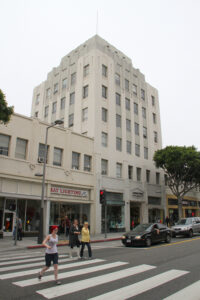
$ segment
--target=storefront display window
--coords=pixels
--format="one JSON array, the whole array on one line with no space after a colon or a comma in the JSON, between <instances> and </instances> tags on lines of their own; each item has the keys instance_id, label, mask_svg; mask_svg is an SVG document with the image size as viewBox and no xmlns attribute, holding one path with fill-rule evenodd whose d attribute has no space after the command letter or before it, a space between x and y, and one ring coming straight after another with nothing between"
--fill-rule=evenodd
<instances>
[{"instance_id":1,"label":"storefront display window","mask_svg":"<svg viewBox=\"0 0 200 300\"><path fill-rule=\"evenodd\" d=\"M0 231L2 231L3 227L3 218L4 204L4 199L2 198L0 198Z\"/></svg>"},{"instance_id":2,"label":"storefront display window","mask_svg":"<svg viewBox=\"0 0 200 300\"><path fill-rule=\"evenodd\" d=\"M163 216L164 218L163 211L162 209L155 208L151 208L153 209L149 209L149 223L159 222L163 222Z\"/></svg>"},{"instance_id":3,"label":"storefront display window","mask_svg":"<svg viewBox=\"0 0 200 300\"><path fill-rule=\"evenodd\" d=\"M40 202L35 200L29 200L27 201L26 216L26 223L25 230L28 231L38 231L39 227L40 217Z\"/></svg>"}]
</instances>

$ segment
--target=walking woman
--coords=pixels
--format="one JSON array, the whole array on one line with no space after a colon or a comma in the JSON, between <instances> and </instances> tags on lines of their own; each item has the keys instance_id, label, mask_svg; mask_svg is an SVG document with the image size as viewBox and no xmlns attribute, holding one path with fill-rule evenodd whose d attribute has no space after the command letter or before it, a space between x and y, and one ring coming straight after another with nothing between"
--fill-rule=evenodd
<instances>
[{"instance_id":1,"label":"walking woman","mask_svg":"<svg viewBox=\"0 0 200 300\"><path fill-rule=\"evenodd\" d=\"M46 270L47 271L51 265L51 261L53 261L54 270L55 282L58 285L62 284L60 283L62 282L58 281L58 253L57 248L58 238L57 234L58 230L58 226L51 226L51 234L46 237L42 243L46 248L45 258L46 266L42 268L42 269L39 273L38 278L40 281L42 277Z\"/></svg>"},{"instance_id":2,"label":"walking woman","mask_svg":"<svg viewBox=\"0 0 200 300\"><path fill-rule=\"evenodd\" d=\"M85 246L86 245L88 249L89 260L90 259L92 258L92 252L90 242L90 233L88 227L88 222L84 222L84 225L81 232L82 237L81 240L81 248L80 255L81 259L83 256L83 254Z\"/></svg>"},{"instance_id":3,"label":"walking woman","mask_svg":"<svg viewBox=\"0 0 200 300\"><path fill-rule=\"evenodd\" d=\"M80 230L78 225L78 221L76 218L70 228L69 235L69 241L70 253L70 257L72 257L72 252L75 246L76 248L77 255L78 259L80 257L80 253L78 252L80 252L79 248L80 246L80 242L78 236L79 234L80 236Z\"/></svg>"}]
</instances>

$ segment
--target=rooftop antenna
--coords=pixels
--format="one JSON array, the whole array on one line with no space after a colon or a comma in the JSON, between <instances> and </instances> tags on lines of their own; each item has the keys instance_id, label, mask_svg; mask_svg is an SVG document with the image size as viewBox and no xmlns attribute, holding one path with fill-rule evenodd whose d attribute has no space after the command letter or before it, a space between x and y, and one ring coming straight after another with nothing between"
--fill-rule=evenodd
<instances>
[{"instance_id":1,"label":"rooftop antenna","mask_svg":"<svg viewBox=\"0 0 200 300\"><path fill-rule=\"evenodd\" d=\"M98 10L97 8L97 13L96 26L96 35L98 35L98 28L99 30L98 25L99 25L98 22Z\"/></svg>"}]
</instances>

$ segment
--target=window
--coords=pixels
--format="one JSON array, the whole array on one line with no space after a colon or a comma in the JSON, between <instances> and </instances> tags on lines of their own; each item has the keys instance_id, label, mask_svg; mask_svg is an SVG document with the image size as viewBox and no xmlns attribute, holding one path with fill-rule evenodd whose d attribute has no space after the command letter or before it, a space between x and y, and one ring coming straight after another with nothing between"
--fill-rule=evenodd
<instances>
[{"instance_id":1,"label":"window","mask_svg":"<svg viewBox=\"0 0 200 300\"><path fill-rule=\"evenodd\" d=\"M107 98L107 87L102 85L102 96L103 98Z\"/></svg>"},{"instance_id":2,"label":"window","mask_svg":"<svg viewBox=\"0 0 200 300\"><path fill-rule=\"evenodd\" d=\"M146 182L149 183L150 183L150 170L146 170Z\"/></svg>"},{"instance_id":3,"label":"window","mask_svg":"<svg viewBox=\"0 0 200 300\"><path fill-rule=\"evenodd\" d=\"M35 117L38 118L38 111L35 112Z\"/></svg>"},{"instance_id":4,"label":"window","mask_svg":"<svg viewBox=\"0 0 200 300\"><path fill-rule=\"evenodd\" d=\"M134 83L133 85L133 94L136 95L137 95L137 87Z\"/></svg>"},{"instance_id":5,"label":"window","mask_svg":"<svg viewBox=\"0 0 200 300\"><path fill-rule=\"evenodd\" d=\"M116 150L121 151L122 151L122 139L118 137L116 137Z\"/></svg>"},{"instance_id":6,"label":"window","mask_svg":"<svg viewBox=\"0 0 200 300\"><path fill-rule=\"evenodd\" d=\"M73 126L74 118L74 114L73 113L69 115L68 120L68 127L72 127Z\"/></svg>"},{"instance_id":7,"label":"window","mask_svg":"<svg viewBox=\"0 0 200 300\"><path fill-rule=\"evenodd\" d=\"M156 172L156 184L160 184L160 173L158 172Z\"/></svg>"},{"instance_id":8,"label":"window","mask_svg":"<svg viewBox=\"0 0 200 300\"><path fill-rule=\"evenodd\" d=\"M1 134L0 135L0 155L3 155L8 156L9 147L10 141L10 136L5 135Z\"/></svg>"},{"instance_id":9,"label":"window","mask_svg":"<svg viewBox=\"0 0 200 300\"><path fill-rule=\"evenodd\" d=\"M168 178L167 174L164 174L164 178L165 186L169 185L168 184Z\"/></svg>"},{"instance_id":10,"label":"window","mask_svg":"<svg viewBox=\"0 0 200 300\"><path fill-rule=\"evenodd\" d=\"M23 159L25 160L26 158L27 141L27 140L19 138L18 137L16 143L15 156L16 158Z\"/></svg>"},{"instance_id":11,"label":"window","mask_svg":"<svg viewBox=\"0 0 200 300\"><path fill-rule=\"evenodd\" d=\"M146 118L146 108L142 107L142 116L145 120Z\"/></svg>"},{"instance_id":12,"label":"window","mask_svg":"<svg viewBox=\"0 0 200 300\"><path fill-rule=\"evenodd\" d=\"M45 109L44 117L47 117L48 115L49 110L49 106L46 106Z\"/></svg>"},{"instance_id":13,"label":"window","mask_svg":"<svg viewBox=\"0 0 200 300\"><path fill-rule=\"evenodd\" d=\"M84 155L84 171L90 172L91 170L91 156L87 155Z\"/></svg>"},{"instance_id":14,"label":"window","mask_svg":"<svg viewBox=\"0 0 200 300\"><path fill-rule=\"evenodd\" d=\"M62 81L62 89L65 89L67 86L67 78L64 78Z\"/></svg>"},{"instance_id":15,"label":"window","mask_svg":"<svg viewBox=\"0 0 200 300\"><path fill-rule=\"evenodd\" d=\"M80 166L80 154L76 152L72 152L72 169L79 170Z\"/></svg>"},{"instance_id":16,"label":"window","mask_svg":"<svg viewBox=\"0 0 200 300\"><path fill-rule=\"evenodd\" d=\"M135 135L138 135L139 137L139 124L135 122Z\"/></svg>"},{"instance_id":17,"label":"window","mask_svg":"<svg viewBox=\"0 0 200 300\"><path fill-rule=\"evenodd\" d=\"M148 159L148 148L146 147L144 147L144 159Z\"/></svg>"},{"instance_id":18,"label":"window","mask_svg":"<svg viewBox=\"0 0 200 300\"><path fill-rule=\"evenodd\" d=\"M140 155L140 145L139 144L135 144L135 155L139 157Z\"/></svg>"},{"instance_id":19,"label":"window","mask_svg":"<svg viewBox=\"0 0 200 300\"><path fill-rule=\"evenodd\" d=\"M127 153L131 154L132 150L132 145L130 141L127 141Z\"/></svg>"},{"instance_id":20,"label":"window","mask_svg":"<svg viewBox=\"0 0 200 300\"><path fill-rule=\"evenodd\" d=\"M136 168L136 173L137 181L141 181L141 168Z\"/></svg>"},{"instance_id":21,"label":"window","mask_svg":"<svg viewBox=\"0 0 200 300\"><path fill-rule=\"evenodd\" d=\"M141 89L141 99L145 100L145 90Z\"/></svg>"},{"instance_id":22,"label":"window","mask_svg":"<svg viewBox=\"0 0 200 300\"><path fill-rule=\"evenodd\" d=\"M61 110L65 109L65 104L66 98L64 97L62 98L61 99L60 108Z\"/></svg>"},{"instance_id":23,"label":"window","mask_svg":"<svg viewBox=\"0 0 200 300\"><path fill-rule=\"evenodd\" d=\"M50 98L51 94L51 89L49 87L46 91L46 97L47 99Z\"/></svg>"},{"instance_id":24,"label":"window","mask_svg":"<svg viewBox=\"0 0 200 300\"><path fill-rule=\"evenodd\" d=\"M157 143L158 141L158 135L156 131L154 131L154 142Z\"/></svg>"},{"instance_id":25,"label":"window","mask_svg":"<svg viewBox=\"0 0 200 300\"><path fill-rule=\"evenodd\" d=\"M153 123L156 124L157 122L156 118L156 114L154 113L152 114L153 118Z\"/></svg>"},{"instance_id":26,"label":"window","mask_svg":"<svg viewBox=\"0 0 200 300\"><path fill-rule=\"evenodd\" d=\"M36 95L36 99L35 103L36 105L39 104L40 96L40 94L38 94Z\"/></svg>"},{"instance_id":27,"label":"window","mask_svg":"<svg viewBox=\"0 0 200 300\"><path fill-rule=\"evenodd\" d=\"M54 94L58 92L58 83L55 83L54 86Z\"/></svg>"},{"instance_id":28,"label":"window","mask_svg":"<svg viewBox=\"0 0 200 300\"><path fill-rule=\"evenodd\" d=\"M117 93L116 94L116 105L119 105L120 107L121 103L121 95Z\"/></svg>"},{"instance_id":29,"label":"window","mask_svg":"<svg viewBox=\"0 0 200 300\"><path fill-rule=\"evenodd\" d=\"M121 127L121 115L117 114L116 115L116 127L122 128Z\"/></svg>"},{"instance_id":30,"label":"window","mask_svg":"<svg viewBox=\"0 0 200 300\"><path fill-rule=\"evenodd\" d=\"M73 105L75 102L75 92L74 92L70 94L70 105Z\"/></svg>"},{"instance_id":31,"label":"window","mask_svg":"<svg viewBox=\"0 0 200 300\"><path fill-rule=\"evenodd\" d=\"M103 108L102 109L102 121L107 122L107 109Z\"/></svg>"},{"instance_id":32,"label":"window","mask_svg":"<svg viewBox=\"0 0 200 300\"><path fill-rule=\"evenodd\" d=\"M88 96L88 88L89 90L88 85L87 85L83 87L83 98L89 97Z\"/></svg>"},{"instance_id":33,"label":"window","mask_svg":"<svg viewBox=\"0 0 200 300\"><path fill-rule=\"evenodd\" d=\"M60 166L61 166L62 162L62 157L63 149L58 148L54 147L54 152L53 161L53 165Z\"/></svg>"},{"instance_id":34,"label":"window","mask_svg":"<svg viewBox=\"0 0 200 300\"><path fill-rule=\"evenodd\" d=\"M134 112L137 116L138 114L138 104L134 102Z\"/></svg>"},{"instance_id":35,"label":"window","mask_svg":"<svg viewBox=\"0 0 200 300\"><path fill-rule=\"evenodd\" d=\"M39 143L38 156L38 162L44 162L45 154L45 144ZM46 159L46 163L47 163L48 153L49 146L47 145Z\"/></svg>"},{"instance_id":36,"label":"window","mask_svg":"<svg viewBox=\"0 0 200 300\"><path fill-rule=\"evenodd\" d=\"M145 127L143 127L143 138L145 138L146 140L147 136L147 128Z\"/></svg>"},{"instance_id":37,"label":"window","mask_svg":"<svg viewBox=\"0 0 200 300\"><path fill-rule=\"evenodd\" d=\"M89 64L85 66L84 65L83 72L83 76L86 77L89 73Z\"/></svg>"},{"instance_id":38,"label":"window","mask_svg":"<svg viewBox=\"0 0 200 300\"><path fill-rule=\"evenodd\" d=\"M116 166L116 176L117 178L121 178L122 176L122 164L121 163L117 163Z\"/></svg>"},{"instance_id":39,"label":"window","mask_svg":"<svg viewBox=\"0 0 200 300\"><path fill-rule=\"evenodd\" d=\"M131 132L131 120L127 119L126 120L126 130L130 132Z\"/></svg>"},{"instance_id":40,"label":"window","mask_svg":"<svg viewBox=\"0 0 200 300\"><path fill-rule=\"evenodd\" d=\"M125 90L128 91L129 91L129 80L125 79Z\"/></svg>"},{"instance_id":41,"label":"window","mask_svg":"<svg viewBox=\"0 0 200 300\"><path fill-rule=\"evenodd\" d=\"M106 77L107 77L107 66L103 65L102 66L102 75Z\"/></svg>"},{"instance_id":42,"label":"window","mask_svg":"<svg viewBox=\"0 0 200 300\"><path fill-rule=\"evenodd\" d=\"M155 106L155 97L153 96L151 96L152 104L152 106Z\"/></svg>"},{"instance_id":43,"label":"window","mask_svg":"<svg viewBox=\"0 0 200 300\"><path fill-rule=\"evenodd\" d=\"M133 179L133 166L128 165L128 179Z\"/></svg>"},{"instance_id":44,"label":"window","mask_svg":"<svg viewBox=\"0 0 200 300\"><path fill-rule=\"evenodd\" d=\"M102 159L101 160L101 174L103 175L107 175L108 173L108 160Z\"/></svg>"},{"instance_id":45,"label":"window","mask_svg":"<svg viewBox=\"0 0 200 300\"><path fill-rule=\"evenodd\" d=\"M102 146L107 147L108 143L108 134L104 132L102 132L101 136Z\"/></svg>"},{"instance_id":46,"label":"window","mask_svg":"<svg viewBox=\"0 0 200 300\"><path fill-rule=\"evenodd\" d=\"M71 85L74 85L76 82L76 73L75 71L72 75L71 73Z\"/></svg>"},{"instance_id":47,"label":"window","mask_svg":"<svg viewBox=\"0 0 200 300\"><path fill-rule=\"evenodd\" d=\"M126 98L125 97L125 102L126 110L129 110L130 112L130 99Z\"/></svg>"},{"instance_id":48,"label":"window","mask_svg":"<svg viewBox=\"0 0 200 300\"><path fill-rule=\"evenodd\" d=\"M54 102L52 105L52 114L56 113L57 102Z\"/></svg>"},{"instance_id":49,"label":"window","mask_svg":"<svg viewBox=\"0 0 200 300\"><path fill-rule=\"evenodd\" d=\"M88 118L88 108L84 108L83 110L82 108L82 120L83 122L87 120Z\"/></svg>"},{"instance_id":50,"label":"window","mask_svg":"<svg viewBox=\"0 0 200 300\"><path fill-rule=\"evenodd\" d=\"M115 82L119 87L120 85L120 75L116 73L115 74Z\"/></svg>"}]
</instances>

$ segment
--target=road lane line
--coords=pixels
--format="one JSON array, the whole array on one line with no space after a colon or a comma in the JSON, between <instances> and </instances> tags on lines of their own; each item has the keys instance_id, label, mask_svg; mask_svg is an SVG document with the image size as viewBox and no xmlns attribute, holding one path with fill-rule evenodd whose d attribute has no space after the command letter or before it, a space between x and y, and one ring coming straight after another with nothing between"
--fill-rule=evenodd
<instances>
[{"instance_id":1,"label":"road lane line","mask_svg":"<svg viewBox=\"0 0 200 300\"><path fill-rule=\"evenodd\" d=\"M8 279L13 278L19 277L36 274L40 271L41 271L41 268L36 269L24 271L11 273L5 274L0 275L0 280ZM84 266L84 265L96 263L106 261L102 259L92 259L94 260L86 261L81 261L67 264L61 265L59 265L59 270L76 267L79 266ZM68 259L69 263L71 261L77 261L77 258L71 258L73 259ZM53 271L53 268L51 268L46 272Z\"/></svg>"},{"instance_id":2,"label":"road lane line","mask_svg":"<svg viewBox=\"0 0 200 300\"><path fill-rule=\"evenodd\" d=\"M200 237L198 238L187 240L177 242L165 244L166 245L154 246L151 247L145 249L147 250L153 249L156 248L165 247L181 244L191 242L198 240L200 240Z\"/></svg>"},{"instance_id":3,"label":"road lane line","mask_svg":"<svg viewBox=\"0 0 200 300\"><path fill-rule=\"evenodd\" d=\"M79 276L84 274L88 274L90 273L113 268L126 265L129 263L125 262L122 262L118 261L120 262L115 262L101 265L87 268L75 270L70 272L59 273L59 279L70 278L74 276ZM12 283L18 286L23 287L30 286L47 282L54 280L54 276L52 275L47 276L43 277L41 281L35 278L22 281L14 282Z\"/></svg>"},{"instance_id":4,"label":"road lane line","mask_svg":"<svg viewBox=\"0 0 200 300\"><path fill-rule=\"evenodd\" d=\"M183 289L168 297L163 299L164 300L180 300L184 299L191 300L199 300L200 298L200 280L196 282Z\"/></svg>"},{"instance_id":5,"label":"road lane line","mask_svg":"<svg viewBox=\"0 0 200 300\"><path fill-rule=\"evenodd\" d=\"M54 287L41 290L38 290L37 293L43 296L48 299L52 299L55 297L57 297L65 295L82 290L93 287L110 282L124 278L137 274L150 270L157 268L155 266L145 265L141 265L139 266L133 267L114 272L113 272L95 277L66 284L59 286Z\"/></svg>"},{"instance_id":6,"label":"road lane line","mask_svg":"<svg viewBox=\"0 0 200 300\"><path fill-rule=\"evenodd\" d=\"M141 281L131 285L112 291L95 297L88 299L91 300L111 300L109 299L122 300L127 299L138 295L152 289L164 284L170 281L180 277L190 272L186 271L176 270L171 270L166 272L165 272L147 279ZM184 298L188 300L190 298Z\"/></svg>"}]
</instances>

